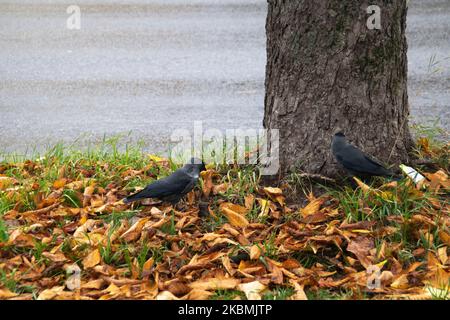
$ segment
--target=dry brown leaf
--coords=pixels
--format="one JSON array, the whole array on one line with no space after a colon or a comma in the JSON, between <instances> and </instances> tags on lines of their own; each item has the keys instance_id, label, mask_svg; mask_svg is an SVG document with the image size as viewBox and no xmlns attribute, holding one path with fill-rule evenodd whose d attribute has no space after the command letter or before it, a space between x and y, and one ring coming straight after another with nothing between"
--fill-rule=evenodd
<instances>
[{"instance_id":1,"label":"dry brown leaf","mask_svg":"<svg viewBox=\"0 0 450 320\"><path fill-rule=\"evenodd\" d=\"M148 218L142 218L137 221L125 232L120 236L120 239L122 239L127 242L130 242L135 240L139 238L141 234L141 232L144 226L150 219Z\"/></svg>"},{"instance_id":2,"label":"dry brown leaf","mask_svg":"<svg viewBox=\"0 0 450 320\"><path fill-rule=\"evenodd\" d=\"M450 235L446 232L442 230L441 229L438 233L439 237L440 238L442 242L448 246L450 246Z\"/></svg>"},{"instance_id":3,"label":"dry brown leaf","mask_svg":"<svg viewBox=\"0 0 450 320\"><path fill-rule=\"evenodd\" d=\"M97 280L92 280L88 282L81 285L81 289L100 289L104 286L106 282L102 279L95 279Z\"/></svg>"},{"instance_id":4,"label":"dry brown leaf","mask_svg":"<svg viewBox=\"0 0 450 320\"><path fill-rule=\"evenodd\" d=\"M95 267L97 265L101 262L101 257L99 249L96 249L92 251L83 259L82 263L85 270L86 269L87 269Z\"/></svg>"},{"instance_id":5,"label":"dry brown leaf","mask_svg":"<svg viewBox=\"0 0 450 320\"><path fill-rule=\"evenodd\" d=\"M207 300L214 294L213 292L197 289L192 289L188 294L181 298L184 300Z\"/></svg>"},{"instance_id":6,"label":"dry brown leaf","mask_svg":"<svg viewBox=\"0 0 450 320\"><path fill-rule=\"evenodd\" d=\"M0 299L7 299L18 296L19 295L15 293L10 291L9 289L5 288L1 289L0 290Z\"/></svg>"},{"instance_id":7,"label":"dry brown leaf","mask_svg":"<svg viewBox=\"0 0 450 320\"><path fill-rule=\"evenodd\" d=\"M53 185L54 188L57 189L63 188L66 184L67 183L67 179L63 178L61 179L59 179L54 182Z\"/></svg>"},{"instance_id":8,"label":"dry brown leaf","mask_svg":"<svg viewBox=\"0 0 450 320\"><path fill-rule=\"evenodd\" d=\"M250 259L253 260L258 260L261 255L261 250L258 245L253 245L250 249Z\"/></svg>"},{"instance_id":9,"label":"dry brown leaf","mask_svg":"<svg viewBox=\"0 0 450 320\"><path fill-rule=\"evenodd\" d=\"M53 254L49 252L43 252L42 255L53 262L63 262L67 261L67 259L64 255L63 253L59 253Z\"/></svg>"},{"instance_id":10,"label":"dry brown leaf","mask_svg":"<svg viewBox=\"0 0 450 320\"><path fill-rule=\"evenodd\" d=\"M302 215L304 217L318 213L322 204L323 204L325 199L323 198L313 198L308 204L308 205L301 209L300 208L300 212Z\"/></svg>"},{"instance_id":11,"label":"dry brown leaf","mask_svg":"<svg viewBox=\"0 0 450 320\"><path fill-rule=\"evenodd\" d=\"M229 184L227 183L223 183L219 185L214 185L213 188L213 194L215 195L225 193L229 188Z\"/></svg>"},{"instance_id":12,"label":"dry brown leaf","mask_svg":"<svg viewBox=\"0 0 450 320\"><path fill-rule=\"evenodd\" d=\"M189 284L189 285L192 289L205 290L224 290L235 289L240 282L240 280L232 278L211 278L207 279L203 279L195 281Z\"/></svg>"},{"instance_id":13,"label":"dry brown leaf","mask_svg":"<svg viewBox=\"0 0 450 320\"><path fill-rule=\"evenodd\" d=\"M369 253L374 247L374 243L373 239L361 236L358 236L357 238L351 241L350 242L347 247L347 251L354 253L355 255L364 267L367 268L372 264L371 258Z\"/></svg>"},{"instance_id":14,"label":"dry brown leaf","mask_svg":"<svg viewBox=\"0 0 450 320\"><path fill-rule=\"evenodd\" d=\"M181 299L176 297L175 295L168 291L162 291L164 292L160 292L156 297L156 300L181 300Z\"/></svg>"},{"instance_id":15,"label":"dry brown leaf","mask_svg":"<svg viewBox=\"0 0 450 320\"><path fill-rule=\"evenodd\" d=\"M223 207L222 210L225 215L230 223L232 225L236 227L242 227L240 228L247 226L249 223L247 219L242 215L226 207Z\"/></svg>"},{"instance_id":16,"label":"dry brown leaf","mask_svg":"<svg viewBox=\"0 0 450 320\"><path fill-rule=\"evenodd\" d=\"M60 294L64 291L64 286L57 286L52 288L43 290L39 295L37 299L38 300L51 300Z\"/></svg>"},{"instance_id":17,"label":"dry brown leaf","mask_svg":"<svg viewBox=\"0 0 450 320\"><path fill-rule=\"evenodd\" d=\"M367 193L375 191L375 189L373 189L369 186L356 177L353 177L353 178L364 193Z\"/></svg>"},{"instance_id":18,"label":"dry brown leaf","mask_svg":"<svg viewBox=\"0 0 450 320\"><path fill-rule=\"evenodd\" d=\"M248 194L244 197L245 207L245 208L249 211L253 208L255 200L255 198L253 194Z\"/></svg>"},{"instance_id":19,"label":"dry brown leaf","mask_svg":"<svg viewBox=\"0 0 450 320\"><path fill-rule=\"evenodd\" d=\"M261 293L268 288L265 285L258 281L254 281L248 283L240 284L238 287L239 290L244 292L248 300L262 300Z\"/></svg>"},{"instance_id":20,"label":"dry brown leaf","mask_svg":"<svg viewBox=\"0 0 450 320\"><path fill-rule=\"evenodd\" d=\"M440 261L443 265L447 264L449 260L448 258L447 251L447 247L442 247L438 249L438 253L437 254Z\"/></svg>"},{"instance_id":21,"label":"dry brown leaf","mask_svg":"<svg viewBox=\"0 0 450 320\"><path fill-rule=\"evenodd\" d=\"M94 192L94 186L89 186L85 188L83 195L83 207L85 207L89 205L90 203L90 201Z\"/></svg>"},{"instance_id":22,"label":"dry brown leaf","mask_svg":"<svg viewBox=\"0 0 450 320\"><path fill-rule=\"evenodd\" d=\"M213 189L214 185L212 181L213 176L215 173L215 171L211 169L206 171L201 172L201 174L203 182L203 190L202 190L205 197L208 198L210 194Z\"/></svg>"},{"instance_id":23,"label":"dry brown leaf","mask_svg":"<svg viewBox=\"0 0 450 320\"><path fill-rule=\"evenodd\" d=\"M305 292L304 291L304 285L299 284L297 281L291 279L289 282L293 285L295 290L295 294L290 297L291 300L308 300L308 299Z\"/></svg>"},{"instance_id":24,"label":"dry brown leaf","mask_svg":"<svg viewBox=\"0 0 450 320\"><path fill-rule=\"evenodd\" d=\"M281 189L279 188L269 187L265 187L263 190L272 200L277 202L282 206L284 206L285 202L285 198Z\"/></svg>"},{"instance_id":25,"label":"dry brown leaf","mask_svg":"<svg viewBox=\"0 0 450 320\"><path fill-rule=\"evenodd\" d=\"M221 210L222 209L226 208L231 210L244 216L245 215L248 213L249 209L240 205L234 204L229 202L225 202L220 205Z\"/></svg>"},{"instance_id":26,"label":"dry brown leaf","mask_svg":"<svg viewBox=\"0 0 450 320\"><path fill-rule=\"evenodd\" d=\"M391 287L397 289L406 289L409 287L409 283L408 279L407 274L402 274L394 280L390 286Z\"/></svg>"}]
</instances>

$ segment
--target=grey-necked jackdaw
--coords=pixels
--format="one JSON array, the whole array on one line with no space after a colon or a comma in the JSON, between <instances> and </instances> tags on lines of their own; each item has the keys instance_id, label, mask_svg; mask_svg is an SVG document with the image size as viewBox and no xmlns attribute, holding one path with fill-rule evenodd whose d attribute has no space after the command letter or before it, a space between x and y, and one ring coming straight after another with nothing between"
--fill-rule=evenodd
<instances>
[{"instance_id":1,"label":"grey-necked jackdaw","mask_svg":"<svg viewBox=\"0 0 450 320\"><path fill-rule=\"evenodd\" d=\"M129 203L147 198L153 198L168 202L174 205L180 201L182 197L188 193L193 189L200 177L200 172L206 170L205 164L200 160L195 158L191 158L190 162L186 164L181 168L177 170L167 177L160 179L152 183L142 190L124 199L124 203Z\"/></svg>"},{"instance_id":2,"label":"grey-necked jackdaw","mask_svg":"<svg viewBox=\"0 0 450 320\"><path fill-rule=\"evenodd\" d=\"M338 132L333 136L332 143L332 152L339 164L343 166L345 170L349 172L351 175L365 178L375 176L393 177L394 173L387 169L381 164L364 153L359 149L348 142L345 136L342 132Z\"/></svg>"}]
</instances>

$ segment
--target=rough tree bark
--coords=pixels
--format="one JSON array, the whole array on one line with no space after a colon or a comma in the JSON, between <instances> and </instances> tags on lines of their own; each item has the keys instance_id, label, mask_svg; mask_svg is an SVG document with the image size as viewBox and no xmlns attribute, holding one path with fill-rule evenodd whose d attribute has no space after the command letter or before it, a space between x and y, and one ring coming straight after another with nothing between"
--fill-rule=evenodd
<instances>
[{"instance_id":1,"label":"rough tree bark","mask_svg":"<svg viewBox=\"0 0 450 320\"><path fill-rule=\"evenodd\" d=\"M408 126L409 108L407 90L407 44L405 34L407 7L406 0L319 0L268 0L268 14L266 23L267 43L266 88L264 127L280 129L280 161L282 175L292 170L337 177L341 172L331 154L330 145L333 132L338 128L343 129L350 141L383 162L391 164L407 161L408 153L413 145ZM381 9L381 30L367 28L367 19L371 16L367 12L368 5L378 5Z\"/></svg>"}]
</instances>

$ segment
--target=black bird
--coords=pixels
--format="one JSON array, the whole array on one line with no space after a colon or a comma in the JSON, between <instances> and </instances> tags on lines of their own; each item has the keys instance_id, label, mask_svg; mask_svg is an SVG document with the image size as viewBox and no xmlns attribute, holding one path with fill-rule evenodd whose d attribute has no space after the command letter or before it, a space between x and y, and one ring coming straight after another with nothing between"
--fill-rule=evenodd
<instances>
[{"instance_id":1,"label":"black bird","mask_svg":"<svg viewBox=\"0 0 450 320\"><path fill-rule=\"evenodd\" d=\"M352 175L365 178L375 176L393 177L394 173L387 169L381 164L364 153L359 149L347 142L345 135L340 131L333 136L332 143L332 152L337 161Z\"/></svg>"},{"instance_id":2,"label":"black bird","mask_svg":"<svg viewBox=\"0 0 450 320\"><path fill-rule=\"evenodd\" d=\"M193 189L199 178L200 172L206 170L205 164L200 160L195 158L191 158L190 162L166 177L153 182L144 189L124 199L124 203L129 203L147 198L153 198L168 202L174 205L179 202L181 198Z\"/></svg>"}]
</instances>

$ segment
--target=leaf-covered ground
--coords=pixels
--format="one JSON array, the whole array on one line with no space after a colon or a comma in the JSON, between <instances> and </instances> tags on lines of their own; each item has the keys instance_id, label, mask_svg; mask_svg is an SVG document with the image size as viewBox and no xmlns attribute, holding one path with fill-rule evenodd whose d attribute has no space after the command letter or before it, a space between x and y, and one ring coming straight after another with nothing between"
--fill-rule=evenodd
<instances>
[{"instance_id":1,"label":"leaf-covered ground","mask_svg":"<svg viewBox=\"0 0 450 320\"><path fill-rule=\"evenodd\" d=\"M202 177L201 185L175 208L153 201L126 206L119 200L154 180L169 173L176 168L164 159L143 154L136 147L119 153L114 144L82 152L68 151L59 145L44 156L34 160L8 159L0 163L0 299L444 299L449 297L450 240L448 144L432 148L427 139L420 139L419 155L433 160L426 165L417 167L430 180L418 187L407 178L397 182L378 180L369 185L358 181L357 187L343 186L311 186L309 181L294 178L279 186L262 186L256 171L250 167L209 165ZM292 204L287 194L304 194L306 201Z\"/></svg>"}]
</instances>

